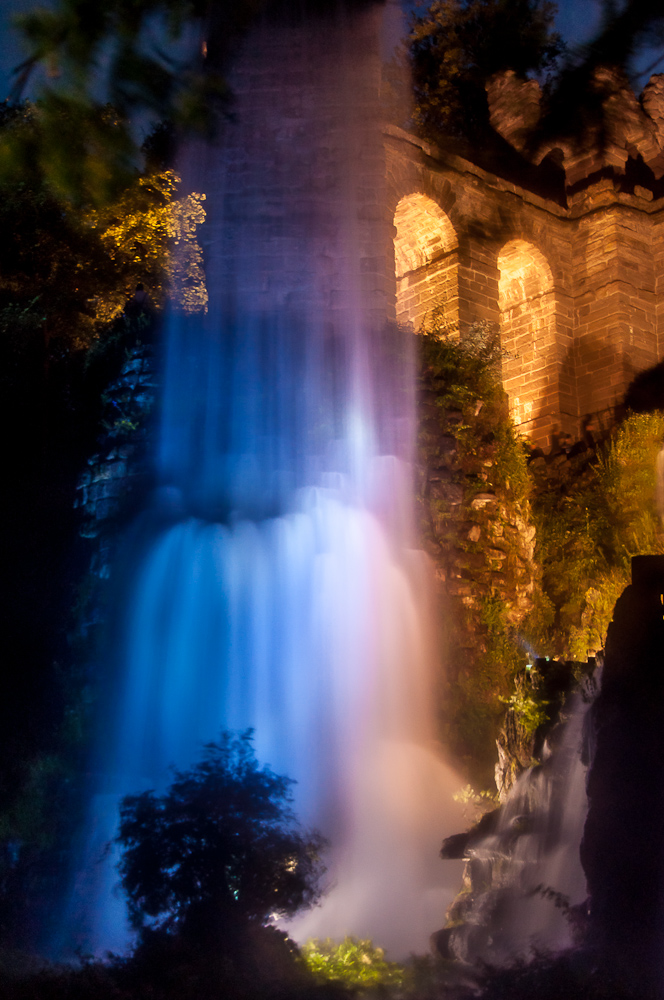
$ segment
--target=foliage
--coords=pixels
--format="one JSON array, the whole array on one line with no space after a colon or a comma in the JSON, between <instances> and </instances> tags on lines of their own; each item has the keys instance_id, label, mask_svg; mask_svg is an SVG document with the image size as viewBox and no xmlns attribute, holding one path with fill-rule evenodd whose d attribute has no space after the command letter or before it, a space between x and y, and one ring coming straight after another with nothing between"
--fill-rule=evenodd
<instances>
[{"instance_id":1,"label":"foliage","mask_svg":"<svg viewBox=\"0 0 664 1000\"><path fill-rule=\"evenodd\" d=\"M551 70L562 50L561 38L552 30L556 7L547 0L435 0L425 13L414 18L411 31L411 55L416 103L414 119L420 133L435 141L442 136L452 136L476 142L484 138L490 129L485 84L489 77L500 70L511 69L522 79L532 72Z\"/></svg>"},{"instance_id":2,"label":"foliage","mask_svg":"<svg viewBox=\"0 0 664 1000\"><path fill-rule=\"evenodd\" d=\"M68 350L87 347L103 326L118 315L139 281L146 285L156 306L162 305L167 293L188 312L206 308L207 296L196 229L204 221L203 194L178 195L179 176L167 169L136 176L119 197L100 208L78 207L63 199L32 161L0 182L0 220L9 237L0 248L0 306L16 308L22 314L15 317L21 329L35 314L35 302L43 318L46 342L59 337ZM31 143L41 128L35 105L25 105L0 121L0 143L15 144L14 132L23 132ZM2 323L0 337L12 336ZM34 306L29 314L25 312L31 302Z\"/></svg>"},{"instance_id":3,"label":"foliage","mask_svg":"<svg viewBox=\"0 0 664 1000\"><path fill-rule=\"evenodd\" d=\"M448 584L448 608L444 627L448 648L444 704L441 710L445 740L457 761L477 788L492 784L496 737L505 711L503 699L510 696L513 675L526 661L514 626L523 616L523 587L529 571L525 566L524 533L528 531L530 485L524 452L508 413L507 400L501 382L501 366L505 353L500 346L497 328L485 322L475 323L461 336L446 324L443 312L436 309L422 326L419 339L422 363L420 380L421 414L418 449L427 477L420 498L422 536ZM490 500L487 504L472 505L480 493Z\"/></svg>"},{"instance_id":4,"label":"foliage","mask_svg":"<svg viewBox=\"0 0 664 1000\"><path fill-rule=\"evenodd\" d=\"M664 535L655 504L655 462L664 430L664 414L632 414L616 429L580 484L569 483L566 490L538 490L533 503L538 526L538 554L542 564L544 588L556 612L552 626L540 628L539 641L547 644L547 653L584 661L588 651L602 648L615 601L630 579L630 559L635 554L664 554Z\"/></svg>"},{"instance_id":5,"label":"foliage","mask_svg":"<svg viewBox=\"0 0 664 1000\"><path fill-rule=\"evenodd\" d=\"M119 868L134 928L214 936L219 930L266 923L275 916L291 916L302 908L315 904L321 893L320 880L324 870L319 856L326 843L317 832L299 832L290 805L290 779L276 775L267 767L259 768L254 756L250 731L236 737L224 732L217 743L206 744L201 761L188 771L175 771L170 789L160 797L151 791L123 799L117 843L124 849Z\"/></svg>"},{"instance_id":6,"label":"foliage","mask_svg":"<svg viewBox=\"0 0 664 1000\"><path fill-rule=\"evenodd\" d=\"M505 968L487 967L481 971L478 983L471 989L464 989L458 994L459 1000L558 1000L563 997L567 1000L654 1000L660 991L655 985L650 991L639 979L622 977L595 953L584 949L571 949L554 954L537 952L528 960L522 959Z\"/></svg>"},{"instance_id":7,"label":"foliage","mask_svg":"<svg viewBox=\"0 0 664 1000\"><path fill-rule=\"evenodd\" d=\"M204 0L110 0L102 5L93 0L60 0L52 6L36 8L16 18L28 56L17 68L16 96L20 96L28 80L37 72L39 129L28 143L26 135L17 135L9 155L27 160L29 153L54 191L71 200L101 204L116 197L128 182L140 161L132 116L148 115L154 120L170 120L182 127L210 128L210 108L227 101L228 89L222 74L205 66L200 54L203 19L212 5ZM244 0L241 4L222 3L217 6L224 46L241 33L261 1Z\"/></svg>"},{"instance_id":8,"label":"foliage","mask_svg":"<svg viewBox=\"0 0 664 1000\"><path fill-rule=\"evenodd\" d=\"M91 210L83 214L84 223L97 233L111 268L115 271L116 286L106 294L95 297L95 317L98 322L106 323L119 314L126 301L126 289L140 281L147 284L156 303L162 304L168 292L185 312L195 312L207 308L207 294L201 249L197 241L196 229L205 221L204 194L194 192L179 199L175 196L180 179L172 170L140 177L114 202L98 210Z\"/></svg>"},{"instance_id":9,"label":"foliage","mask_svg":"<svg viewBox=\"0 0 664 1000\"><path fill-rule=\"evenodd\" d=\"M439 395L440 405L462 405L478 398L492 397L502 392L501 377L501 366L505 353L500 344L499 330L495 325L484 321L473 323L461 338L457 329L449 324L445 317L444 307L436 307L425 318L418 332L422 339L420 343L423 366L436 381L441 390Z\"/></svg>"},{"instance_id":10,"label":"foliage","mask_svg":"<svg viewBox=\"0 0 664 1000\"><path fill-rule=\"evenodd\" d=\"M298 950L285 934L273 927L253 927L242 940L236 941L232 953L212 947L205 951L167 935L156 935L129 956L108 955L104 960L84 958L75 963L55 965L18 952L0 951L0 994L5 1000L146 1000L217 1000L222 997L228 1000L313 1000L349 1000L353 993L340 983L318 982L299 959Z\"/></svg>"},{"instance_id":11,"label":"foliage","mask_svg":"<svg viewBox=\"0 0 664 1000\"><path fill-rule=\"evenodd\" d=\"M516 691L508 698L502 699L514 712L518 723L528 735L532 735L543 724L548 721L549 716L546 710L547 703L541 701L534 697L533 693L525 691L522 686L518 686Z\"/></svg>"},{"instance_id":12,"label":"foliage","mask_svg":"<svg viewBox=\"0 0 664 1000\"><path fill-rule=\"evenodd\" d=\"M352 936L347 936L338 943L331 939L310 939L301 947L302 957L308 969L322 979L329 980L338 980L350 986L368 987L373 986L403 986L407 974L404 967L394 962L387 961L382 948L374 946L371 940L358 939Z\"/></svg>"},{"instance_id":13,"label":"foliage","mask_svg":"<svg viewBox=\"0 0 664 1000\"><path fill-rule=\"evenodd\" d=\"M453 799L462 806L464 817L470 825L475 825L482 816L496 808L499 804L499 798L497 793L486 790L477 791L472 785L468 784L453 795Z\"/></svg>"},{"instance_id":14,"label":"foliage","mask_svg":"<svg viewBox=\"0 0 664 1000\"><path fill-rule=\"evenodd\" d=\"M492 454L491 476L498 478L490 485L506 488L515 501L526 501L531 491L523 450L509 418L497 413L504 405L505 395L502 385L502 364L509 354L501 347L499 327L486 321L475 321L462 335L445 321L443 308L435 308L419 330L422 366L428 382L436 392L436 405L442 408L476 409L479 403L499 419L490 419ZM485 420L464 421L453 431L464 452L470 456L482 444L478 439L478 430L483 431Z\"/></svg>"}]
</instances>

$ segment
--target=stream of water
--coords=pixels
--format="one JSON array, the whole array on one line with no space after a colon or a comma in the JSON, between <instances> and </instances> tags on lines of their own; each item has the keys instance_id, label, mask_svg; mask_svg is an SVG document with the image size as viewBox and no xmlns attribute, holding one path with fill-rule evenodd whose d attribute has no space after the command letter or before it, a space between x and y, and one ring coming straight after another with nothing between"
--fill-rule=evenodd
<instances>
[{"instance_id":1,"label":"stream of water","mask_svg":"<svg viewBox=\"0 0 664 1000\"><path fill-rule=\"evenodd\" d=\"M380 5L349 15L342 7L328 21L269 23L255 29L233 78L237 106L214 145L193 145L182 157L185 185L206 193L205 256L210 305L206 315L171 318L164 372L153 519L166 518L168 526L156 532L128 587L117 706L100 762L109 794L97 798L97 810L112 813L118 796L139 788L164 786L168 765L188 766L203 741L216 738L221 728L254 729L258 760L297 780L294 805L303 822L317 826L330 840L329 893L322 906L296 920L290 929L296 937L359 934L401 955L426 948L428 935L440 926L459 877L459 865L439 862L439 842L463 823L452 794L462 783L436 752L432 578L426 557L415 548L412 518L413 370L409 337L387 324L391 221L384 219L380 142L383 11ZM115 876L107 860L96 898L92 948L118 947L125 933L121 903L109 890ZM97 820L97 838L88 849L88 870L110 821Z\"/></svg>"}]
</instances>

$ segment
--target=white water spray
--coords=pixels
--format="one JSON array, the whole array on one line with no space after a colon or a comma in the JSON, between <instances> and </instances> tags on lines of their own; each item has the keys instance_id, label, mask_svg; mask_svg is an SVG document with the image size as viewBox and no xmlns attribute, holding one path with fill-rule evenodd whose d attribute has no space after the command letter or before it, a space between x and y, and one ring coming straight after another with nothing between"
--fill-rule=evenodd
<instances>
[{"instance_id":1,"label":"white water spray","mask_svg":"<svg viewBox=\"0 0 664 1000\"><path fill-rule=\"evenodd\" d=\"M439 842L462 822L451 793L462 784L435 752L430 569L413 546L410 468L414 427L412 373L408 336L386 326L391 219L385 217L380 135L381 7L370 7L350 18L342 6L335 17L302 23L266 23L251 35L234 77L236 112L214 146L191 148L183 166L187 183L207 194L206 255L210 306L206 317L172 319L164 381L156 508L168 512L171 526L156 533L130 587L118 709L102 764L115 795L166 783L168 765L191 765L201 742L216 738L221 728L254 729L258 760L297 780L295 808L305 823L317 825L333 844L329 861L331 891L322 906L292 924L294 935L369 935L397 956L426 948L428 935L442 924L460 869L438 861ZM118 912L102 897L99 901L94 947L109 947Z\"/></svg>"}]
</instances>

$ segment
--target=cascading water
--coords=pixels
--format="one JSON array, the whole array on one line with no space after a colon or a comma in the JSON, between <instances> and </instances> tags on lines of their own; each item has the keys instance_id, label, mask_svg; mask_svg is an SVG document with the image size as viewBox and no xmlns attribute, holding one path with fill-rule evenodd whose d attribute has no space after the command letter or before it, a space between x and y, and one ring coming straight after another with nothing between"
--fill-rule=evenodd
<instances>
[{"instance_id":1,"label":"cascading water","mask_svg":"<svg viewBox=\"0 0 664 1000\"><path fill-rule=\"evenodd\" d=\"M461 783L435 753L429 573L424 555L413 548L410 494L411 449L414 433L412 374L408 336L385 325L391 234L381 171L381 6L369 5L352 13L341 3L330 16L269 18L252 32L234 75L235 114L213 145L191 147L182 162L186 183L207 194L206 266L210 303L207 316L170 319L157 467L160 486L150 518L156 526L130 586L117 710L102 754L109 809L125 793L165 783L168 765L188 766L202 741L216 738L221 728L254 728L257 758L296 780L296 808L303 821L317 826L331 839L330 894L322 907L294 922L295 936L361 934L401 954L425 947L429 933L439 925L460 872L438 861L439 840L462 821L451 794ZM108 894L113 872L108 865L99 891L92 947L118 947L119 903Z\"/></svg>"},{"instance_id":2,"label":"cascading water","mask_svg":"<svg viewBox=\"0 0 664 1000\"><path fill-rule=\"evenodd\" d=\"M468 877L472 883L471 892L455 906L456 916L464 921L449 932L449 954L465 963L503 965L531 957L534 951L558 952L573 945L575 910L587 899L587 887L579 851L588 809L586 786L588 729L586 722L595 690L594 680L568 698L553 734L554 748L548 747L543 764L525 772L514 785L501 808L495 832L467 845Z\"/></svg>"}]
</instances>

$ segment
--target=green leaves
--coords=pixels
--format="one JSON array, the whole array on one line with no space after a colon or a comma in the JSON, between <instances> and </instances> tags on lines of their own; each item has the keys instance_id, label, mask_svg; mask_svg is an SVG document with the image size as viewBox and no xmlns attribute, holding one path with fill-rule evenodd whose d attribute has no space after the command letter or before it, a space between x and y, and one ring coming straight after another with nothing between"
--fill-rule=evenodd
<instances>
[{"instance_id":1,"label":"green leaves","mask_svg":"<svg viewBox=\"0 0 664 1000\"><path fill-rule=\"evenodd\" d=\"M371 940L346 936L340 943L330 939L310 939L302 947L302 957L309 970L324 980L338 980L350 986L369 987L384 986L403 987L406 981L406 968L394 962L387 961L382 948L374 946Z\"/></svg>"},{"instance_id":2,"label":"green leaves","mask_svg":"<svg viewBox=\"0 0 664 1000\"><path fill-rule=\"evenodd\" d=\"M614 430L606 447L575 483L573 478L564 491L540 490L536 495L534 509L538 525L538 554L543 569L545 590L556 609L556 624L549 635L547 652L585 661L587 651L602 648L615 602L630 579L630 558L636 554L657 554L664 551L664 537L655 504L655 464L664 430L664 418L660 412L646 414L633 414Z\"/></svg>"}]
</instances>

